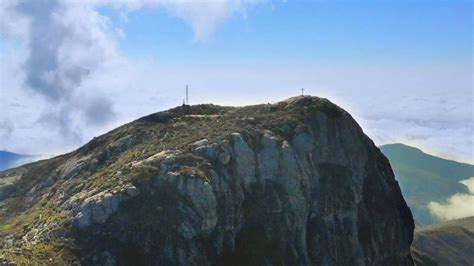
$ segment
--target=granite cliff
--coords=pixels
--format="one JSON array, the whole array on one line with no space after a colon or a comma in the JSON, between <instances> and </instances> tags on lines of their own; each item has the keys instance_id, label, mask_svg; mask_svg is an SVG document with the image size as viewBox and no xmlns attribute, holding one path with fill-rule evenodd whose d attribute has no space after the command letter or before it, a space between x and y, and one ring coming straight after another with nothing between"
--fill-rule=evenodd
<instances>
[{"instance_id":1,"label":"granite cliff","mask_svg":"<svg viewBox=\"0 0 474 266\"><path fill-rule=\"evenodd\" d=\"M325 99L307 96L292 98L279 103L242 107L223 107L212 105L184 106L147 116L125 125L93 140L74 152L0 173L0 261L21 264L154 265L412 265L410 250L414 225L412 215L403 198L388 161L347 112Z\"/></svg>"}]
</instances>

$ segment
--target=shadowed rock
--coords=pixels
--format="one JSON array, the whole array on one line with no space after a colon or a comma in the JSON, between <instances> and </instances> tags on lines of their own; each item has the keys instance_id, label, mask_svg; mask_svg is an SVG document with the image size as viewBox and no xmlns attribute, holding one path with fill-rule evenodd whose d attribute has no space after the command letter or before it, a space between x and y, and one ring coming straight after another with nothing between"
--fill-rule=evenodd
<instances>
[{"instance_id":1,"label":"shadowed rock","mask_svg":"<svg viewBox=\"0 0 474 266\"><path fill-rule=\"evenodd\" d=\"M413 235L413 220L387 160L347 112L326 100L315 97L296 97L273 105L262 105L237 108L206 105L180 107L137 120L96 139L84 148L41 165L41 176L48 176L57 169L67 169L67 173L75 178L59 178L55 185L35 190L40 195L46 195L48 201L42 201L39 195L28 209L42 203L43 208L57 208L67 216L62 223L69 225L48 236L53 239L71 239L66 246L81 253L61 251L64 258L85 264L188 265L411 265L410 246ZM27 184L36 182L32 175L25 174L21 177ZM45 222L39 221L33 227L44 226ZM76 162L87 162L78 167Z\"/></svg>"}]
</instances>

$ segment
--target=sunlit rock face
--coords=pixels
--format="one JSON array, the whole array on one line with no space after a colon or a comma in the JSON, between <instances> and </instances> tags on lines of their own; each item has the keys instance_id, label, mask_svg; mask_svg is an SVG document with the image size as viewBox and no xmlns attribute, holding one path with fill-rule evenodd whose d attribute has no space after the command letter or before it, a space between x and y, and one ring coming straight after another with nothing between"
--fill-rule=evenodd
<instances>
[{"instance_id":1,"label":"sunlit rock face","mask_svg":"<svg viewBox=\"0 0 474 266\"><path fill-rule=\"evenodd\" d=\"M95 140L73 154L82 165L71 178L70 170L64 171L67 178L60 178L63 187L74 180L83 185L65 200L52 194L72 222L64 237L74 239L74 248L81 250L77 260L87 264L214 265L411 265L410 247L414 227L411 213L403 198L388 162L348 113L324 99L313 97L296 97L277 104L237 108L228 108L212 106L183 107L143 118ZM114 181L102 184L103 179Z\"/></svg>"}]
</instances>

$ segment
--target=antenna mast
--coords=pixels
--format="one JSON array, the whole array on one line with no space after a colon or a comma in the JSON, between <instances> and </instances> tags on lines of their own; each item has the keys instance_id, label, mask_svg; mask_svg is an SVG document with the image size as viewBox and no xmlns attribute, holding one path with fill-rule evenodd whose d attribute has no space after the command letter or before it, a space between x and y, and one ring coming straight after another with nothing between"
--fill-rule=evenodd
<instances>
[{"instance_id":1,"label":"antenna mast","mask_svg":"<svg viewBox=\"0 0 474 266\"><path fill-rule=\"evenodd\" d=\"M189 105L189 93L188 86L186 83L186 104Z\"/></svg>"}]
</instances>

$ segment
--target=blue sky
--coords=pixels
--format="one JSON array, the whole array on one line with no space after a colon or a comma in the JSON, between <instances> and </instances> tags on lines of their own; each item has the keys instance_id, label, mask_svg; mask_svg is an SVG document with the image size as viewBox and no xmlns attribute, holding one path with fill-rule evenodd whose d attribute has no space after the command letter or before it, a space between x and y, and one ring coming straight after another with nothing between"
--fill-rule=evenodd
<instances>
[{"instance_id":1,"label":"blue sky","mask_svg":"<svg viewBox=\"0 0 474 266\"><path fill-rule=\"evenodd\" d=\"M328 98L350 112L376 144L400 142L419 147L436 155L473 163L474 124L473 120L472 55L472 1L385 0L379 1L286 1L240 0L169 1L161 0L32 0L28 1L4 0L0 2L0 149L32 154L58 154L78 147L94 137L133 119L182 104L185 83L191 87L191 103L211 103L227 105L241 105L274 102L299 94L302 87L309 94Z\"/></svg>"},{"instance_id":2,"label":"blue sky","mask_svg":"<svg viewBox=\"0 0 474 266\"><path fill-rule=\"evenodd\" d=\"M310 63L387 63L469 63L472 49L472 17L471 3L467 1L420 2L415 1L385 2L353 2L292 1L265 3L247 10L244 15L234 16L220 25L214 34L204 41L196 41L193 37L193 30L178 18L171 16L163 9L142 9L128 14L128 19L124 20L116 10L109 8L102 9L101 13L111 18L114 24L119 25L126 36L120 44L126 54L132 56L152 56L164 63L220 63L252 63L256 62L277 63L295 62Z\"/></svg>"}]
</instances>

